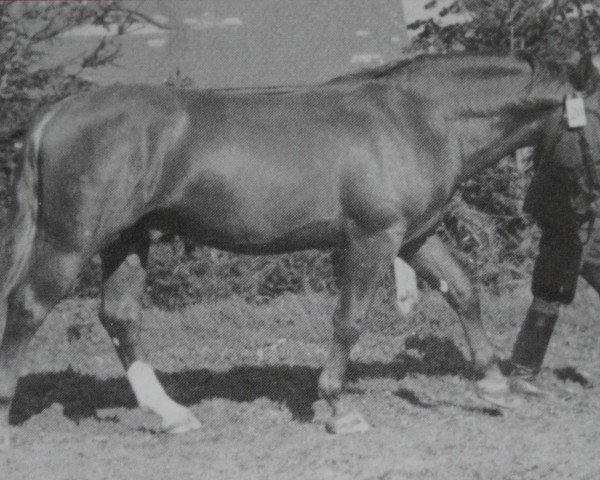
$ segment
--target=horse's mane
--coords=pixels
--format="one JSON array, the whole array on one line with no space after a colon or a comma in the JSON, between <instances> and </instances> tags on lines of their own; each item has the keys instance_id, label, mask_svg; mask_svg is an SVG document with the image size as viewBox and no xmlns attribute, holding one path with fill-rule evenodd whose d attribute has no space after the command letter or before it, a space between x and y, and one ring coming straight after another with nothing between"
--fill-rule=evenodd
<instances>
[{"instance_id":1,"label":"horse's mane","mask_svg":"<svg viewBox=\"0 0 600 480\"><path fill-rule=\"evenodd\" d=\"M567 63L543 59L532 52L524 50L517 51L504 53L500 52L491 53L479 52L454 52L442 54L419 54L414 57L391 61L380 66L363 69L335 77L327 82L327 84L334 84L375 80L391 78L412 68L417 68L428 63L433 63L437 61L452 62L452 60L486 58L506 58L511 56L518 61L525 62L531 69L532 77L538 80L569 80L577 89L588 90L592 87L587 84L593 79L593 87L600 86L600 76L594 68L589 68L592 59L584 59L576 65ZM491 78L495 76L509 75L517 73L517 70L501 66L489 65L461 71L467 77L474 79Z\"/></svg>"},{"instance_id":2,"label":"horse's mane","mask_svg":"<svg viewBox=\"0 0 600 480\"><path fill-rule=\"evenodd\" d=\"M570 63L547 59L543 59L531 52L526 50L517 50L511 54L517 59L525 62L530 66L534 78L541 81L546 80L555 80L570 81L578 90L577 84L583 82L577 78L581 76L579 72L582 62L575 65Z\"/></svg>"},{"instance_id":3,"label":"horse's mane","mask_svg":"<svg viewBox=\"0 0 600 480\"><path fill-rule=\"evenodd\" d=\"M491 57L501 58L508 55L500 53L460 52L451 52L447 53L438 53L434 54L420 53L412 57L395 60L388 62L376 67L365 68L360 70L335 77L327 82L329 84L334 84L346 82L375 80L389 78L404 71L409 68L424 65L428 62L443 61L450 61L454 59L465 59ZM533 69L538 67L536 57L524 53L522 58L516 55L517 58L527 61ZM490 74L494 73L490 68Z\"/></svg>"},{"instance_id":4,"label":"horse's mane","mask_svg":"<svg viewBox=\"0 0 600 480\"><path fill-rule=\"evenodd\" d=\"M335 84L354 81L365 81L378 79L389 76L397 72L403 68L414 63L420 59L428 56L424 54L419 55L414 57L391 61L376 67L366 68L335 77L326 82L328 84Z\"/></svg>"}]
</instances>

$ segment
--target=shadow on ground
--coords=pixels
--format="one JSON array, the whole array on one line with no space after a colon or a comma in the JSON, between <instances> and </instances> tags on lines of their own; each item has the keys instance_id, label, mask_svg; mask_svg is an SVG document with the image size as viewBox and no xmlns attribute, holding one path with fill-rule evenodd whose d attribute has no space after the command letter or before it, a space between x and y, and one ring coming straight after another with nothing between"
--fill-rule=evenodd
<instances>
[{"instance_id":1,"label":"shadow on ground","mask_svg":"<svg viewBox=\"0 0 600 480\"><path fill-rule=\"evenodd\" d=\"M313 418L312 404L318 399L317 382L320 369L306 366L267 365L263 366L240 366L225 372L217 372L206 369L198 369L172 373L156 372L167 391L176 401L186 405L196 404L210 398L223 398L240 402L252 401L263 397L286 405L296 420L307 421ZM55 403L63 405L65 415L76 422L81 419L95 416L98 409L123 407L136 408L134 396L125 377L101 380L91 375L81 374L71 369L62 371L30 374L20 379L10 416L11 424L20 424ZM477 374L452 341L431 335L424 337L410 337L406 342L406 348L412 352L401 352L391 362L352 363L349 374L350 381L365 378L385 378L402 379L409 373L430 375L457 375L471 379L476 378Z\"/></svg>"}]
</instances>

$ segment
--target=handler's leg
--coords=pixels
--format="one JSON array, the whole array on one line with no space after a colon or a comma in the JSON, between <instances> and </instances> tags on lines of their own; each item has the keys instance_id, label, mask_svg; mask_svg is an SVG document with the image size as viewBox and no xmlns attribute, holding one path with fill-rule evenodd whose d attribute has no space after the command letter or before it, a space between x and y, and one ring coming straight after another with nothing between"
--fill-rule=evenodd
<instances>
[{"instance_id":1,"label":"handler's leg","mask_svg":"<svg viewBox=\"0 0 600 480\"><path fill-rule=\"evenodd\" d=\"M559 315L560 304L556 302L550 302L541 298L535 297L530 307L525 320L517 337L511 358L512 370L510 377L511 391L526 395L541 395L545 394L535 383L535 379L541 368L554 327Z\"/></svg>"},{"instance_id":2,"label":"handler's leg","mask_svg":"<svg viewBox=\"0 0 600 480\"><path fill-rule=\"evenodd\" d=\"M532 283L533 301L515 343L511 359L513 369L510 376L511 389L516 393L528 395L540 395L544 393L534 382L540 370L559 314L560 304L569 304L574 299L582 254L582 246L576 229L559 229L542 225L542 236L533 274Z\"/></svg>"},{"instance_id":3,"label":"handler's leg","mask_svg":"<svg viewBox=\"0 0 600 480\"><path fill-rule=\"evenodd\" d=\"M513 402L507 397L509 390L507 381L500 371L498 363L499 355L491 343L482 323L479 297L470 278L466 272L455 259L439 237L432 236L415 252L400 252L407 255L407 261L415 270L419 276L425 280L434 288L438 289L458 315L466 337L473 363L485 376L476 385L477 392L482 398L501 406L513 406Z\"/></svg>"},{"instance_id":4,"label":"handler's leg","mask_svg":"<svg viewBox=\"0 0 600 480\"><path fill-rule=\"evenodd\" d=\"M326 426L330 433L352 433L366 430L369 426L360 414L348 411L340 402L340 395L344 387L351 348L358 340L364 319L367 315L380 281L393 262L399 249L403 233L400 228L374 233L365 232L355 225L348 227L349 247L336 269L341 291L339 303L333 317L334 333L330 356L319 379L319 391L322 397L328 401L333 411L333 416Z\"/></svg>"},{"instance_id":5,"label":"handler's leg","mask_svg":"<svg viewBox=\"0 0 600 480\"><path fill-rule=\"evenodd\" d=\"M181 433L198 428L200 424L188 409L172 400L166 393L157 378L152 367L147 363L139 359L138 351L142 312L140 302L146 280L146 266L148 250L148 239L144 231L138 237L126 238L117 242L102 252L103 282L100 318L114 345L127 374L128 379L139 405L159 415L162 419L162 429L171 433Z\"/></svg>"},{"instance_id":6,"label":"handler's leg","mask_svg":"<svg viewBox=\"0 0 600 480\"><path fill-rule=\"evenodd\" d=\"M588 240L583 247L583 255L582 266L580 270L580 274L595 291L600 297L600 220L597 219L595 223L594 228ZM586 388L592 388L597 380L593 378L586 372L578 369L578 373L581 377L580 383Z\"/></svg>"}]
</instances>

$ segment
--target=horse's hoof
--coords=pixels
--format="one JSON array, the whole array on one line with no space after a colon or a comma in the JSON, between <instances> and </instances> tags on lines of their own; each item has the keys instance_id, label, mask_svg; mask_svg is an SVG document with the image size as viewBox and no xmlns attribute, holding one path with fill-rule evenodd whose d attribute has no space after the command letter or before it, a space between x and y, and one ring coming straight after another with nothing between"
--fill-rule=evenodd
<instances>
[{"instance_id":1,"label":"horse's hoof","mask_svg":"<svg viewBox=\"0 0 600 480\"><path fill-rule=\"evenodd\" d=\"M343 434L362 433L367 431L371 428L369 425L360 413L354 411L344 415L331 419L326 422L326 432L333 434Z\"/></svg>"},{"instance_id":2,"label":"horse's hoof","mask_svg":"<svg viewBox=\"0 0 600 480\"><path fill-rule=\"evenodd\" d=\"M494 363L485 370L484 377L475 383L476 388L480 391L493 396L499 396L497 395L507 394L510 390L509 382L507 378L501 371L497 363Z\"/></svg>"},{"instance_id":3,"label":"horse's hoof","mask_svg":"<svg viewBox=\"0 0 600 480\"><path fill-rule=\"evenodd\" d=\"M536 386L535 381L524 378L518 377L514 377L509 380L510 385L510 389L512 393L528 397L536 397L541 398L549 395L549 391L543 389L537 385Z\"/></svg>"},{"instance_id":4,"label":"horse's hoof","mask_svg":"<svg viewBox=\"0 0 600 480\"><path fill-rule=\"evenodd\" d=\"M186 410L185 415L180 418L175 419L168 421L163 422L162 429L165 433L174 434L181 434L201 428L201 424L192 413Z\"/></svg>"},{"instance_id":5,"label":"horse's hoof","mask_svg":"<svg viewBox=\"0 0 600 480\"><path fill-rule=\"evenodd\" d=\"M482 400L496 407L510 409L522 406L523 401L512 393L508 379L499 373L487 376L475 384L475 394Z\"/></svg>"},{"instance_id":6,"label":"horse's hoof","mask_svg":"<svg viewBox=\"0 0 600 480\"><path fill-rule=\"evenodd\" d=\"M509 393L502 395L491 395L480 392L476 392L478 398L483 401L495 407L503 409L513 409L520 408L523 404L523 400L517 396Z\"/></svg>"},{"instance_id":7,"label":"horse's hoof","mask_svg":"<svg viewBox=\"0 0 600 480\"><path fill-rule=\"evenodd\" d=\"M475 386L475 395L481 400L496 407L504 409L512 409L521 407L523 403L522 399L513 394L508 386L500 388L490 388L490 385L485 383L482 385L478 382Z\"/></svg>"}]
</instances>

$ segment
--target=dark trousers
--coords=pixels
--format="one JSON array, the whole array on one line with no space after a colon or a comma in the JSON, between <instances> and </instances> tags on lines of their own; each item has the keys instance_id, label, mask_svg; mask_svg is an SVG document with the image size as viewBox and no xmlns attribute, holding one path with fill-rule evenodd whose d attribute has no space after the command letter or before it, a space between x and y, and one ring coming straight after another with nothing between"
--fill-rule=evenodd
<instances>
[{"instance_id":1,"label":"dark trousers","mask_svg":"<svg viewBox=\"0 0 600 480\"><path fill-rule=\"evenodd\" d=\"M532 291L534 296L550 302L559 302L565 304L571 303L574 297L582 258L583 246L581 241L578 222L566 222L561 226L545 223L540 224L542 235L539 246L539 254L535 263L532 281Z\"/></svg>"}]
</instances>

